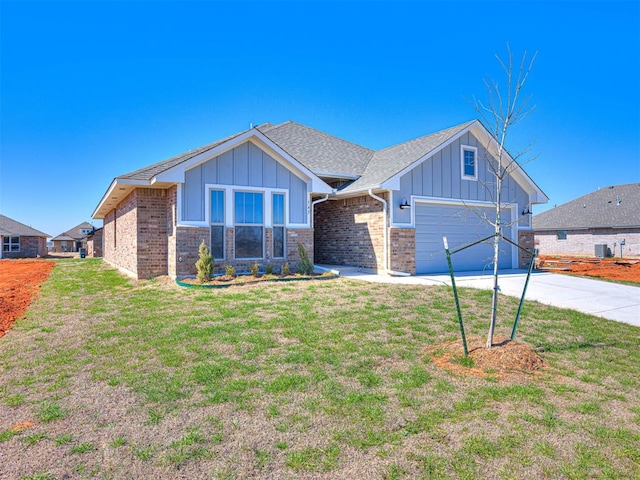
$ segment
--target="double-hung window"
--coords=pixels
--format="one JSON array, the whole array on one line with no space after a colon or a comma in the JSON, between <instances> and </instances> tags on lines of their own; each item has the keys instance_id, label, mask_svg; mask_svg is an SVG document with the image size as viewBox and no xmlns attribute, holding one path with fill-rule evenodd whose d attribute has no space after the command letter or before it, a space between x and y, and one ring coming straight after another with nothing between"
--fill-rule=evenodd
<instances>
[{"instance_id":1,"label":"double-hung window","mask_svg":"<svg viewBox=\"0 0 640 480\"><path fill-rule=\"evenodd\" d=\"M249 192L235 191L234 196L235 218L234 217L235 231L235 259L258 259L264 257L264 194L257 192Z\"/></svg>"},{"instance_id":2,"label":"double-hung window","mask_svg":"<svg viewBox=\"0 0 640 480\"><path fill-rule=\"evenodd\" d=\"M20 236L15 236L11 237L7 236L3 238L3 252L20 252Z\"/></svg>"},{"instance_id":3,"label":"double-hung window","mask_svg":"<svg viewBox=\"0 0 640 480\"><path fill-rule=\"evenodd\" d=\"M224 259L224 241L225 237L224 230L224 214L225 210L224 205L224 198L225 192L222 190L211 190L210 193L210 216L210 252L214 259Z\"/></svg>"},{"instance_id":4,"label":"double-hung window","mask_svg":"<svg viewBox=\"0 0 640 480\"><path fill-rule=\"evenodd\" d=\"M462 178L468 180L477 180L477 147L463 146L461 148L461 158Z\"/></svg>"},{"instance_id":5,"label":"double-hung window","mask_svg":"<svg viewBox=\"0 0 640 480\"><path fill-rule=\"evenodd\" d=\"M285 254L285 227L284 194L278 193L274 193L272 196L272 216L273 238L273 258L284 258Z\"/></svg>"}]
</instances>

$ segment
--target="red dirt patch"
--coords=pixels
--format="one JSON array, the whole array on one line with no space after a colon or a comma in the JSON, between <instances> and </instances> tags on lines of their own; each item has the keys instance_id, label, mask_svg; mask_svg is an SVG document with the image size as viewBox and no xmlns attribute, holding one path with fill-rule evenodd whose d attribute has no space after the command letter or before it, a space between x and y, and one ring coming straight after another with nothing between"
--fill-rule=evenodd
<instances>
[{"instance_id":1,"label":"red dirt patch","mask_svg":"<svg viewBox=\"0 0 640 480\"><path fill-rule=\"evenodd\" d=\"M538 265L541 270L564 272L571 274L590 276L616 280L640 282L640 260L636 259L620 259L610 258L606 259L586 258L562 257L552 257L544 256L539 259Z\"/></svg>"},{"instance_id":2,"label":"red dirt patch","mask_svg":"<svg viewBox=\"0 0 640 480\"><path fill-rule=\"evenodd\" d=\"M425 349L437 366L452 373L463 375L471 375L479 377L497 377L501 379L519 377L528 377L545 367L543 359L539 356L527 345L518 341L502 337L494 337L493 347L489 349L485 347L486 339L478 336L469 336L467 340L469 355L474 365L469 367L461 364L460 359L464 358L464 351L461 340L443 343L431 346Z\"/></svg>"},{"instance_id":3,"label":"red dirt patch","mask_svg":"<svg viewBox=\"0 0 640 480\"><path fill-rule=\"evenodd\" d=\"M4 336L6 332L16 320L22 316L39 290L41 283L47 279L55 265L53 261L24 259L8 260L10 259L0 260L0 337Z\"/></svg>"}]
</instances>

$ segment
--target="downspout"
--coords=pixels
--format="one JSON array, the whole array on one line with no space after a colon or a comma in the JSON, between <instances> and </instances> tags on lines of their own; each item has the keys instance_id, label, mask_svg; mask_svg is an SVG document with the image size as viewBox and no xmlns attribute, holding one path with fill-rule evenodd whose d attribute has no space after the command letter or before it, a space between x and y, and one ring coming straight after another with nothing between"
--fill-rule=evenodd
<instances>
[{"instance_id":1,"label":"downspout","mask_svg":"<svg viewBox=\"0 0 640 480\"><path fill-rule=\"evenodd\" d=\"M372 189L368 189L368 195L377 200L383 204L383 218L384 228L383 232L384 242L384 255L383 253L384 268L385 272L389 272L388 253L388 239L387 216L387 202L382 198L378 196L373 193Z\"/></svg>"},{"instance_id":2,"label":"downspout","mask_svg":"<svg viewBox=\"0 0 640 480\"><path fill-rule=\"evenodd\" d=\"M312 202L311 207L311 219L310 224L311 228L314 228L314 206L318 204L327 201L329 197L329 194L326 194L324 198L321 198Z\"/></svg>"}]
</instances>

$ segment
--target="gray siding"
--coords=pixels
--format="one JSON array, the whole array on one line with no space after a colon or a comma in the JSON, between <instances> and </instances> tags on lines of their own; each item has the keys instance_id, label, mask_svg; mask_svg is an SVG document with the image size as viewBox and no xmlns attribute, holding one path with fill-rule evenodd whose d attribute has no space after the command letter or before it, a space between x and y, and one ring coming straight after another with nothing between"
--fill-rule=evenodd
<instances>
[{"instance_id":1,"label":"gray siding","mask_svg":"<svg viewBox=\"0 0 640 480\"><path fill-rule=\"evenodd\" d=\"M205 184L215 184L285 189L289 191L289 223L306 223L308 196L306 182L259 148L251 142L247 142L204 163L185 171L185 183L182 190L183 220L188 221L205 221Z\"/></svg>"},{"instance_id":2,"label":"gray siding","mask_svg":"<svg viewBox=\"0 0 640 480\"><path fill-rule=\"evenodd\" d=\"M411 195L492 202L495 189L495 180L491 175L487 161L488 154L481 144L471 133L468 133L446 147L400 178L400 190L394 192L396 198L400 201L404 198L409 199ZM478 177L477 181L462 179L460 153L461 145L477 147L478 151L477 158L478 162L477 169ZM529 199L528 193L509 176L503 183L502 195L504 202L517 203L520 210L527 207ZM394 223L411 223L411 213L408 209L402 210L394 208ZM519 221L522 226L528 226L528 218L524 218Z\"/></svg>"}]
</instances>

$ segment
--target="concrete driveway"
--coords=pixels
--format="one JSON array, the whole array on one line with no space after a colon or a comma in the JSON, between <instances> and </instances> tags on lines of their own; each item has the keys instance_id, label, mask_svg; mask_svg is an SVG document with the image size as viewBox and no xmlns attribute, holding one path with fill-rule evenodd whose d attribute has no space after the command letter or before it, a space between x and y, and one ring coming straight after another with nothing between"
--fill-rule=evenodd
<instances>
[{"instance_id":1,"label":"concrete driveway","mask_svg":"<svg viewBox=\"0 0 640 480\"><path fill-rule=\"evenodd\" d=\"M526 299L562 308L566 308L637 326L640 326L640 288L603 281L543 272L533 272L527 290ZM329 268L339 271L342 276L374 282L420 285L450 285L450 275L439 275L404 277L393 277L363 272L351 267L336 266ZM499 283L502 294L520 298L526 277L526 271L518 270L508 270L500 274ZM456 273L456 286L491 290L493 286L492 274L480 274L476 272Z\"/></svg>"}]
</instances>

